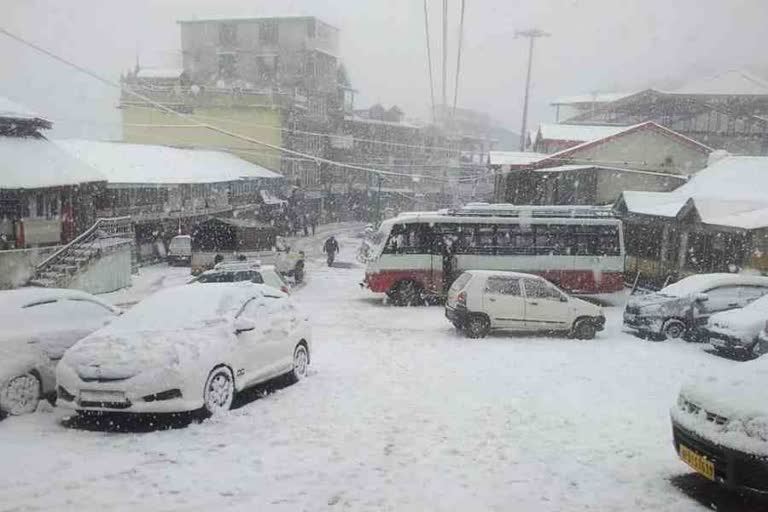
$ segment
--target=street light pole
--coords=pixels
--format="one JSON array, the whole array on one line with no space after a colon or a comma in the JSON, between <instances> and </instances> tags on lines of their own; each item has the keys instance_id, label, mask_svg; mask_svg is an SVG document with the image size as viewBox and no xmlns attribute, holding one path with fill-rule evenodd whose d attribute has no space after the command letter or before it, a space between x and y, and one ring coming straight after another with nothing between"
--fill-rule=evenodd
<instances>
[{"instance_id":1,"label":"street light pole","mask_svg":"<svg viewBox=\"0 0 768 512\"><path fill-rule=\"evenodd\" d=\"M527 37L529 40L529 47L526 82L522 119L522 124L520 136L520 150L524 152L527 135L527 124L529 97L534 44L536 38L550 36L550 34L537 29L522 31L515 31L515 37Z\"/></svg>"}]
</instances>

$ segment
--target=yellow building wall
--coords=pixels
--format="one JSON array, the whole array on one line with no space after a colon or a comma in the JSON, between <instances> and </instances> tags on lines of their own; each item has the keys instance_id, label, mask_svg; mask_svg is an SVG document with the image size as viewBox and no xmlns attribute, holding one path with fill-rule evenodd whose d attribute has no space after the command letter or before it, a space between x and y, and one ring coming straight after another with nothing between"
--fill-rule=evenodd
<instances>
[{"instance_id":1,"label":"yellow building wall","mask_svg":"<svg viewBox=\"0 0 768 512\"><path fill-rule=\"evenodd\" d=\"M123 105L122 110L124 142L134 143L166 145L226 150L244 159L276 172L281 171L281 155L277 151L204 128L178 116L153 108L131 105ZM244 136L276 146L282 146L282 115L280 110L267 107L207 107L196 108L193 115L201 121Z\"/></svg>"}]
</instances>

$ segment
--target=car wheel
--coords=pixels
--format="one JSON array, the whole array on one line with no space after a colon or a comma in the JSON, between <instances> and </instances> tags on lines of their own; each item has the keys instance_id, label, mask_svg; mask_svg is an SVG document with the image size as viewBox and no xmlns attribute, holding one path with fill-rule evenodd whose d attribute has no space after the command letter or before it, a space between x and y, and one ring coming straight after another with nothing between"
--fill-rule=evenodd
<instances>
[{"instance_id":1,"label":"car wheel","mask_svg":"<svg viewBox=\"0 0 768 512\"><path fill-rule=\"evenodd\" d=\"M11 378L7 381L0 390L0 410L10 415L20 415L34 412L37 408L41 395L41 383L38 377L31 373L28 373Z\"/></svg>"},{"instance_id":2,"label":"car wheel","mask_svg":"<svg viewBox=\"0 0 768 512\"><path fill-rule=\"evenodd\" d=\"M204 408L208 414L215 415L228 411L231 407L235 395L234 379L231 370L226 367L218 367L211 372L206 382L204 390Z\"/></svg>"},{"instance_id":3,"label":"car wheel","mask_svg":"<svg viewBox=\"0 0 768 512\"><path fill-rule=\"evenodd\" d=\"M490 323L487 317L483 315L471 315L465 322L463 326L463 333L469 338L477 339L478 338L484 338L488 333L490 329Z\"/></svg>"},{"instance_id":4,"label":"car wheel","mask_svg":"<svg viewBox=\"0 0 768 512\"><path fill-rule=\"evenodd\" d=\"M294 383L303 380L308 375L309 357L309 352L306 346L302 343L296 346L293 357L293 367L290 376L291 379Z\"/></svg>"},{"instance_id":5,"label":"car wheel","mask_svg":"<svg viewBox=\"0 0 768 512\"><path fill-rule=\"evenodd\" d=\"M680 339L686 334L687 328L685 324L681 320L671 319L665 322L662 329L662 333L666 339Z\"/></svg>"},{"instance_id":6,"label":"car wheel","mask_svg":"<svg viewBox=\"0 0 768 512\"><path fill-rule=\"evenodd\" d=\"M423 301L421 295L421 291L417 283L410 281L401 281L396 287L393 294L393 304L397 306L413 306L422 305Z\"/></svg>"},{"instance_id":7,"label":"car wheel","mask_svg":"<svg viewBox=\"0 0 768 512\"><path fill-rule=\"evenodd\" d=\"M597 330L595 325L593 321L587 318L583 318L576 321L573 327L572 332L572 336L577 339L586 340L590 340L595 338Z\"/></svg>"}]
</instances>

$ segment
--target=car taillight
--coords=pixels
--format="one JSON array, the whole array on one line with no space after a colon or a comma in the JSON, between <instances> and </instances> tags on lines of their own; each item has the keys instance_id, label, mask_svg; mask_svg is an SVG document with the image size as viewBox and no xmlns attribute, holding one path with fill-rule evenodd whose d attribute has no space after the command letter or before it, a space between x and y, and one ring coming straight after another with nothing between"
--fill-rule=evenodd
<instances>
[{"instance_id":1,"label":"car taillight","mask_svg":"<svg viewBox=\"0 0 768 512\"><path fill-rule=\"evenodd\" d=\"M458 303L465 306L466 304L466 293L463 291L457 295L457 303Z\"/></svg>"},{"instance_id":2,"label":"car taillight","mask_svg":"<svg viewBox=\"0 0 768 512\"><path fill-rule=\"evenodd\" d=\"M289 294L289 291L287 287L286 286L282 286L281 289L281 291L287 294Z\"/></svg>"}]
</instances>

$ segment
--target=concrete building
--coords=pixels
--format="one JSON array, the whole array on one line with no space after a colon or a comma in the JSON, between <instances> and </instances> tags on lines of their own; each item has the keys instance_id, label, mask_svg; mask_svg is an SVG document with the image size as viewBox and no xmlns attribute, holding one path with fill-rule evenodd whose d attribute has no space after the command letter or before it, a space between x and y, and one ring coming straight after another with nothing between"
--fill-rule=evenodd
<instances>
[{"instance_id":1,"label":"concrete building","mask_svg":"<svg viewBox=\"0 0 768 512\"><path fill-rule=\"evenodd\" d=\"M676 188L686 181L688 177L705 167L712 149L700 143L652 122L645 122L619 131L611 135L586 142L552 154L491 152L490 167L496 176L495 201L516 204L580 204L601 205L612 204L624 190L670 191Z\"/></svg>"}]
</instances>

